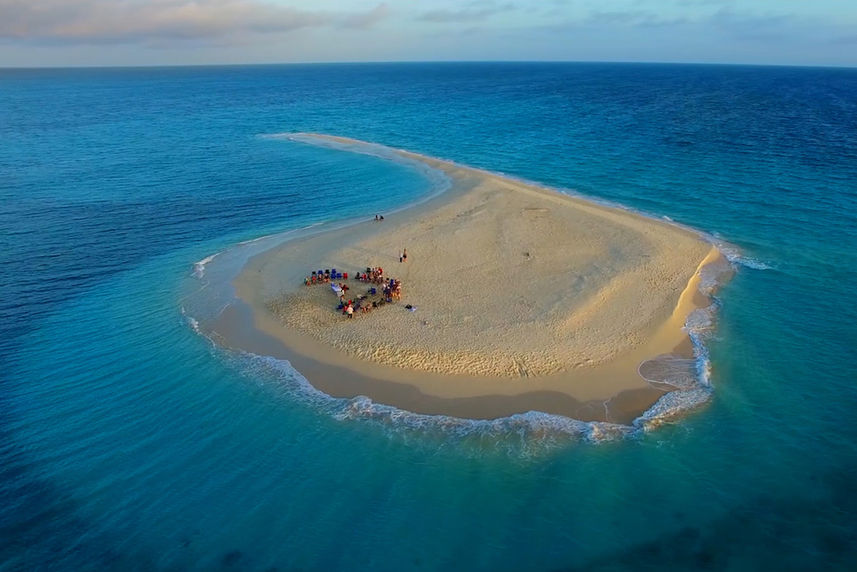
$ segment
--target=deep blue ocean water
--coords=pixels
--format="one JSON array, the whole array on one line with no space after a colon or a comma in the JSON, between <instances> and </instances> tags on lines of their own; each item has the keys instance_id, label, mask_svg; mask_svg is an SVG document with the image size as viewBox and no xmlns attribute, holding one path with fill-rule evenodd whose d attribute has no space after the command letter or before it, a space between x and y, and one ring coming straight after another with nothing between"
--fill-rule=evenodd
<instances>
[{"instance_id":1,"label":"deep blue ocean water","mask_svg":"<svg viewBox=\"0 0 857 572\"><path fill-rule=\"evenodd\" d=\"M370 64L147 69L0 70L0 569L472 569L511 570L734 569L853 569L857 561L857 325L857 271L857 69L595 64ZM335 403L301 388L293 373L266 359L230 354L196 333L183 310L188 294L203 288L193 264L245 240L391 210L431 193L435 183L411 167L371 157L264 136L303 131L343 135L436 156L570 190L692 226L736 246L734 278L719 293L715 335L709 342L714 398L707 406L672 425L597 445L515 422L497 427L427 424L402 414L368 418L347 413L359 404Z\"/></svg>"}]
</instances>

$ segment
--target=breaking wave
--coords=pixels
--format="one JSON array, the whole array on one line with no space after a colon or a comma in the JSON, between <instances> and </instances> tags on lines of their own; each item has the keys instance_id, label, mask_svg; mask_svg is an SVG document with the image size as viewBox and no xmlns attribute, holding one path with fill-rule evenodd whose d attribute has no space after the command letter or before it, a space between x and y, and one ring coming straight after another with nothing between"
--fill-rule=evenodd
<instances>
[{"instance_id":1,"label":"breaking wave","mask_svg":"<svg viewBox=\"0 0 857 572\"><path fill-rule=\"evenodd\" d=\"M707 240L717 247L718 249L729 262L736 266L740 266L755 270L769 270L774 268L768 263L748 255L735 245L731 244L715 234L711 235L705 235Z\"/></svg>"},{"instance_id":2,"label":"breaking wave","mask_svg":"<svg viewBox=\"0 0 857 572\"><path fill-rule=\"evenodd\" d=\"M247 379L265 383L273 383L278 390L287 392L289 399L303 404L344 423L369 423L391 437L428 446L455 443L464 451L477 455L487 452L504 452L516 457L536 456L572 442L601 443L617 441L639 433L641 428L606 422L585 422L562 416L533 411L497 419L468 419L442 415L430 415L411 412L376 402L365 396L346 398L331 397L317 389L287 361L240 351L217 349Z\"/></svg>"}]
</instances>

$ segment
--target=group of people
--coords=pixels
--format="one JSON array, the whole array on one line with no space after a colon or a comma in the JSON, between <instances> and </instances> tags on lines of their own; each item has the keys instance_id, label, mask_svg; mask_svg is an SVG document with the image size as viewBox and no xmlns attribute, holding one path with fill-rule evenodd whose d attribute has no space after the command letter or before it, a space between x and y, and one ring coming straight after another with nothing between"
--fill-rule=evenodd
<instances>
[{"instance_id":1,"label":"group of people","mask_svg":"<svg viewBox=\"0 0 857 572\"><path fill-rule=\"evenodd\" d=\"M339 272L335 269L321 269L317 270L313 270L310 275L305 277L304 284L308 286L313 284L328 283L337 280L347 280L350 275L346 272ZM358 271L355 275L356 279L362 282L372 283L382 285L385 281L382 267L367 267L365 271ZM402 249L399 258L400 263L407 262L408 253L406 249ZM380 220L384 220L382 215Z\"/></svg>"},{"instance_id":2,"label":"group of people","mask_svg":"<svg viewBox=\"0 0 857 572\"><path fill-rule=\"evenodd\" d=\"M383 267L367 267L364 272L358 272L356 276L359 281L367 283L382 284L385 282Z\"/></svg>"},{"instance_id":3,"label":"group of people","mask_svg":"<svg viewBox=\"0 0 857 572\"><path fill-rule=\"evenodd\" d=\"M397 300L401 300L402 290L401 280L385 277L382 267L367 267L365 272L357 272L356 277L359 281L373 285L368 290L366 294L358 296L356 300L348 298L349 286L343 281L348 280L348 273L341 273L334 269L327 269L315 271L305 278L304 283L308 286L316 284L330 284L333 291L339 298L338 310L351 319L355 312L367 313L376 308Z\"/></svg>"},{"instance_id":4,"label":"group of people","mask_svg":"<svg viewBox=\"0 0 857 572\"><path fill-rule=\"evenodd\" d=\"M355 312L368 313L378 307L401 299L402 288L401 281L391 278L383 283L381 290L381 294L379 298L374 300L372 298L378 295L378 288L372 286L365 295L358 296L356 300L352 299L346 299L346 294L348 289L347 285L339 285L333 287L334 292L339 294L340 302L337 309L349 318L352 318Z\"/></svg>"},{"instance_id":5,"label":"group of people","mask_svg":"<svg viewBox=\"0 0 857 572\"><path fill-rule=\"evenodd\" d=\"M391 279L385 283L382 291L385 299L388 299L388 301L397 300L401 300L401 292L402 288L401 281L396 279Z\"/></svg>"}]
</instances>

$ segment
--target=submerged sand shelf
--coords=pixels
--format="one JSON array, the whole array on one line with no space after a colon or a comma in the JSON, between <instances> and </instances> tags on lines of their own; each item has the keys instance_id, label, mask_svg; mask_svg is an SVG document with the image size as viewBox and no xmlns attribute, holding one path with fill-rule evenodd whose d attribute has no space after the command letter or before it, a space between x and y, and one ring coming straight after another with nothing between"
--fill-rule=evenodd
<instances>
[{"instance_id":1,"label":"submerged sand shelf","mask_svg":"<svg viewBox=\"0 0 857 572\"><path fill-rule=\"evenodd\" d=\"M695 233L677 226L475 169L402 151L395 152L444 172L453 183L449 191L422 204L386 217L286 243L252 259L235 282L237 294L252 310L255 327L301 356L383 382L412 385L421 394L442 399L469 399L492 395L511 396L554 391L579 401L607 400L622 392L653 389L636 371L641 363L655 356L672 352L688 339L682 328L690 311L708 302L697 290L699 268L720 259L719 251ZM303 286L303 278L314 268L334 268L352 273L368 266L383 266L386 275L404 281L403 300L350 320L333 311L337 301L327 285ZM351 295L362 293L369 286L351 279ZM314 135L318 140L360 145L356 141ZM407 262L398 261L402 248L408 248ZM418 307L414 313L404 310L405 303ZM385 403L384 395L368 395Z\"/></svg>"}]
</instances>

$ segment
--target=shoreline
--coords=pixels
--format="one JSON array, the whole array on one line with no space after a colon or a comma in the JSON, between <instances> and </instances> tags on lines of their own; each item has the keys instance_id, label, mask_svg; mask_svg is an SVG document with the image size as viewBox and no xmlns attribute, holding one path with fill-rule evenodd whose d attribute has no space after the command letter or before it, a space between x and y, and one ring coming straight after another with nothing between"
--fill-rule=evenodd
<instances>
[{"instance_id":1,"label":"shoreline","mask_svg":"<svg viewBox=\"0 0 857 572\"><path fill-rule=\"evenodd\" d=\"M639 367L662 356L693 362L693 346L683 327L690 312L710 306L710 299L699 291L700 269L724 261L717 248L692 231L679 226L484 171L404 151L380 148L442 172L452 181L449 189L403 209L379 224L371 220L290 241L250 258L233 283L237 299L207 328L219 342L231 348L287 360L316 388L334 397L367 396L374 401L418 413L488 420L533 410L582 420L629 424L670 391L682 387L642 376ZM405 295L400 303L348 321L308 298L311 292L328 286L302 286L302 279L313 267L334 267L347 271L368 266L383 266L391 276L404 279ZM380 146L336 137L302 134L298 140L334 146ZM412 258L403 264L396 258L404 241ZM405 312L401 306L413 301L418 312ZM486 305L484 293L486 283L494 287ZM462 267L470 278L455 281ZM354 294L364 286L350 279ZM521 276L534 287L520 289ZM379 343L367 337L383 332Z\"/></svg>"}]
</instances>

